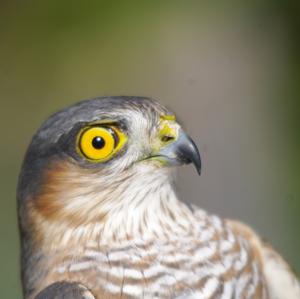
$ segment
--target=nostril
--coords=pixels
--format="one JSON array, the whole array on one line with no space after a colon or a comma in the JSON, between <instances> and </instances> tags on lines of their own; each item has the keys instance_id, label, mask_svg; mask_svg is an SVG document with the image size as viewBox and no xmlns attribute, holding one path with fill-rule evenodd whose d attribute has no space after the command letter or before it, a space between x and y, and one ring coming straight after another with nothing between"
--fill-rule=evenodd
<instances>
[{"instance_id":1,"label":"nostril","mask_svg":"<svg viewBox=\"0 0 300 299\"><path fill-rule=\"evenodd\" d=\"M164 142L169 142L175 140L175 137L173 136L167 135L165 135L161 137L161 140Z\"/></svg>"}]
</instances>

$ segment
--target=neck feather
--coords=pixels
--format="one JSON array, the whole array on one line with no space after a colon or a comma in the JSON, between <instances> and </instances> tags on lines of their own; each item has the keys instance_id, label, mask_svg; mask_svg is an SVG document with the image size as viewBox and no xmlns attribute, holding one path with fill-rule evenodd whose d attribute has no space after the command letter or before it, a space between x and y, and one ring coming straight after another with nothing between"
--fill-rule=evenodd
<instances>
[{"instance_id":1,"label":"neck feather","mask_svg":"<svg viewBox=\"0 0 300 299\"><path fill-rule=\"evenodd\" d=\"M193 219L193 214L185 204L179 201L174 186L174 177L173 170L145 164L140 164L119 178L101 176L97 173L93 173L77 175L74 169L63 174L63 180L56 174L60 174L64 171L55 171L55 178L52 187L47 186L48 193L35 202L42 201L43 205L36 204L35 210L35 227L39 227L40 237L43 240L51 238L51 246L62 247L75 243L90 244L107 244L140 238L144 239L159 238L167 238L179 233L183 234L192 227ZM63 189L58 185L63 181ZM45 198L49 201L45 208ZM70 183L70 188L65 185ZM52 214L46 214L51 210Z\"/></svg>"}]
</instances>

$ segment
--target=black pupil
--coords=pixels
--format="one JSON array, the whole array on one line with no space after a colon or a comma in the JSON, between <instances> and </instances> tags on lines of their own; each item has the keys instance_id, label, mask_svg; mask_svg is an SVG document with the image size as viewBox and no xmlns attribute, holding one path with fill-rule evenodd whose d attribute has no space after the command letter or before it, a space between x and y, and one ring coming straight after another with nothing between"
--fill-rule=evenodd
<instances>
[{"instance_id":1,"label":"black pupil","mask_svg":"<svg viewBox=\"0 0 300 299\"><path fill-rule=\"evenodd\" d=\"M105 141L102 137L98 136L96 137L94 137L92 141L92 144L95 149L102 149L105 145Z\"/></svg>"}]
</instances>

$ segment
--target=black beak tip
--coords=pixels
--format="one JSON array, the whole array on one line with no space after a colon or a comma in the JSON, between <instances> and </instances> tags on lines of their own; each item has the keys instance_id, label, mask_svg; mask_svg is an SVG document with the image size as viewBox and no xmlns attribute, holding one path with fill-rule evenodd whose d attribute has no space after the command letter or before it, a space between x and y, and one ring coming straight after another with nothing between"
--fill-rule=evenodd
<instances>
[{"instance_id":1,"label":"black beak tip","mask_svg":"<svg viewBox=\"0 0 300 299\"><path fill-rule=\"evenodd\" d=\"M202 166L200 155L197 149L197 155L195 155L194 159L191 161L194 165L199 176L201 175Z\"/></svg>"},{"instance_id":2,"label":"black beak tip","mask_svg":"<svg viewBox=\"0 0 300 299\"><path fill-rule=\"evenodd\" d=\"M202 167L201 158L198 148L195 143L191 138L190 140L191 147L190 154L190 162L194 164L195 167L199 176L201 175L201 171Z\"/></svg>"},{"instance_id":3,"label":"black beak tip","mask_svg":"<svg viewBox=\"0 0 300 299\"><path fill-rule=\"evenodd\" d=\"M195 143L189 136L185 135L184 134L181 140L181 143L177 150L177 153L181 160L185 163L190 163L194 164L198 174L201 175L201 159L200 154L198 148Z\"/></svg>"},{"instance_id":4,"label":"black beak tip","mask_svg":"<svg viewBox=\"0 0 300 299\"><path fill-rule=\"evenodd\" d=\"M196 166L196 168L197 172L200 177L201 173L201 165L202 164Z\"/></svg>"}]
</instances>

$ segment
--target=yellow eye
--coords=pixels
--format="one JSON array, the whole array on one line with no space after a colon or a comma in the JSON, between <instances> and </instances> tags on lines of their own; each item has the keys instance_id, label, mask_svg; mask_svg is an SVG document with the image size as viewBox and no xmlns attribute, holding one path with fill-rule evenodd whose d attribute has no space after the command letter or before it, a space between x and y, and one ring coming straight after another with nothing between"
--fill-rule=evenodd
<instances>
[{"instance_id":1,"label":"yellow eye","mask_svg":"<svg viewBox=\"0 0 300 299\"><path fill-rule=\"evenodd\" d=\"M91 127L83 131L79 139L79 148L82 154L87 158L94 161L99 162L107 161L109 159L119 150L124 143L125 143L126 139L125 135L120 132L117 128L112 127L98 126L94 126L96 127Z\"/></svg>"}]
</instances>

